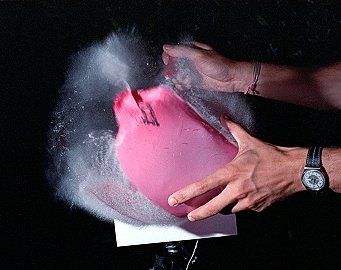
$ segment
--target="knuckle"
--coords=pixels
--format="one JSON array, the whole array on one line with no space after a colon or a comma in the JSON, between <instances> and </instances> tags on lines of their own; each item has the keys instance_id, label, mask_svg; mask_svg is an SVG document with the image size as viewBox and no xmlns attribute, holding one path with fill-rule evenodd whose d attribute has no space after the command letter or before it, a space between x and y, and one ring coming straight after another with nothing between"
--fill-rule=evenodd
<instances>
[{"instance_id":1,"label":"knuckle","mask_svg":"<svg viewBox=\"0 0 341 270\"><path fill-rule=\"evenodd\" d=\"M194 187L196 191L200 194L207 192L209 188L207 181L201 181L194 183Z\"/></svg>"},{"instance_id":2,"label":"knuckle","mask_svg":"<svg viewBox=\"0 0 341 270\"><path fill-rule=\"evenodd\" d=\"M255 204L254 205L254 201L247 197L243 200L245 200L245 204L247 209L252 209L253 208Z\"/></svg>"}]
</instances>

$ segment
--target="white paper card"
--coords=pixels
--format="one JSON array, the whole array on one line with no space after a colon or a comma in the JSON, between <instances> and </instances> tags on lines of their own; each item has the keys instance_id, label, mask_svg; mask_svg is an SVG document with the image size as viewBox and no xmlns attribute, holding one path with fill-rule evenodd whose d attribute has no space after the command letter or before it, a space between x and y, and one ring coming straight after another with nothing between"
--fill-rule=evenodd
<instances>
[{"instance_id":1,"label":"white paper card","mask_svg":"<svg viewBox=\"0 0 341 270\"><path fill-rule=\"evenodd\" d=\"M236 235L237 233L236 219L234 214L229 215L216 215L210 218L204 220L193 222L187 222L179 226L154 226L139 227L135 226L115 220L115 226L117 246L125 246L146 244L164 242L187 240L196 239L218 237Z\"/></svg>"}]
</instances>

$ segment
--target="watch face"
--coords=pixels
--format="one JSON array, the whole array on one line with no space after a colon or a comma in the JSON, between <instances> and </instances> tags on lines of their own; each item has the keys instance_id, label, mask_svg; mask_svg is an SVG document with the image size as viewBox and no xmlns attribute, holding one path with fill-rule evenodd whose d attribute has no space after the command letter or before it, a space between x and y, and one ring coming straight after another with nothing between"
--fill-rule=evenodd
<instances>
[{"instance_id":1,"label":"watch face","mask_svg":"<svg viewBox=\"0 0 341 270\"><path fill-rule=\"evenodd\" d=\"M325 179L324 175L321 171L317 170L306 170L303 175L302 177L302 181L306 188L310 190L319 190L323 188L325 184Z\"/></svg>"}]
</instances>

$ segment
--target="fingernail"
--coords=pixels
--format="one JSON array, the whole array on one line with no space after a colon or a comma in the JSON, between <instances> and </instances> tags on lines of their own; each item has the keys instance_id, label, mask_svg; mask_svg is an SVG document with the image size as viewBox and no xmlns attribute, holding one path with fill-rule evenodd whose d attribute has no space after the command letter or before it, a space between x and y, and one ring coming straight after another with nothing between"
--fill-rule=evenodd
<instances>
[{"instance_id":1,"label":"fingernail","mask_svg":"<svg viewBox=\"0 0 341 270\"><path fill-rule=\"evenodd\" d=\"M178 204L177 200L173 198L169 198L168 203L170 206L177 206Z\"/></svg>"},{"instance_id":2,"label":"fingernail","mask_svg":"<svg viewBox=\"0 0 341 270\"><path fill-rule=\"evenodd\" d=\"M192 216L188 215L187 217L189 221L193 222L196 221Z\"/></svg>"}]
</instances>

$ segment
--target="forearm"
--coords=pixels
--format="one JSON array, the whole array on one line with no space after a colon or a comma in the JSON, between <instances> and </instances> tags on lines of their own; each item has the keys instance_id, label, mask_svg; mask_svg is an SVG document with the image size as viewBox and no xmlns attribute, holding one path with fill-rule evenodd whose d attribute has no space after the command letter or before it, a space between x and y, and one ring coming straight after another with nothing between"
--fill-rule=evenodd
<instances>
[{"instance_id":1,"label":"forearm","mask_svg":"<svg viewBox=\"0 0 341 270\"><path fill-rule=\"evenodd\" d=\"M256 89L259 95L263 97L309 107L320 109L341 109L341 63L338 63L323 67L315 68L302 68L286 66L282 66L263 63ZM251 62L237 62L235 68L237 71L233 81L233 91L244 92L252 81L253 73L253 67Z\"/></svg>"},{"instance_id":2,"label":"forearm","mask_svg":"<svg viewBox=\"0 0 341 270\"><path fill-rule=\"evenodd\" d=\"M329 178L329 185L331 189L335 192L341 193L341 148L324 148L322 154L322 162L325 169Z\"/></svg>"}]
</instances>

